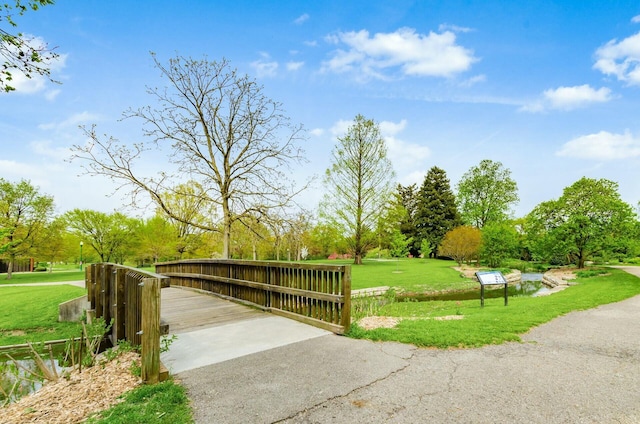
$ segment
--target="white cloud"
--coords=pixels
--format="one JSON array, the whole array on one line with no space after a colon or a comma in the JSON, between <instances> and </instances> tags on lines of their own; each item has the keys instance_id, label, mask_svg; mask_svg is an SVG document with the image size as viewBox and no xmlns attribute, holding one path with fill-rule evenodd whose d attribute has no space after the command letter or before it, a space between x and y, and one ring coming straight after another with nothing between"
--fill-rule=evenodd
<instances>
[{"instance_id":1,"label":"white cloud","mask_svg":"<svg viewBox=\"0 0 640 424\"><path fill-rule=\"evenodd\" d=\"M439 30L440 32L449 31L465 33L472 32L473 30L472 28L459 26L450 24L440 24L439 26Z\"/></svg>"},{"instance_id":2,"label":"white cloud","mask_svg":"<svg viewBox=\"0 0 640 424\"><path fill-rule=\"evenodd\" d=\"M407 127L407 120L404 119L397 123L389 121L383 121L379 123L380 132L387 144L389 158L394 165L394 168L402 174L409 173L424 165L424 161L432 154L428 147L414 143L407 142L396 137L400 133Z\"/></svg>"},{"instance_id":3,"label":"white cloud","mask_svg":"<svg viewBox=\"0 0 640 424\"><path fill-rule=\"evenodd\" d=\"M482 74L480 74L467 79L458 84L462 87L468 88L478 83L481 83L486 81L486 75Z\"/></svg>"},{"instance_id":4,"label":"white cloud","mask_svg":"<svg viewBox=\"0 0 640 424\"><path fill-rule=\"evenodd\" d=\"M640 85L640 32L636 34L619 41L615 39L610 41L596 50L595 54L596 58L596 62L593 67L606 75L614 75L618 80L623 81L631 85Z\"/></svg>"},{"instance_id":5,"label":"white cloud","mask_svg":"<svg viewBox=\"0 0 640 424\"><path fill-rule=\"evenodd\" d=\"M521 106L520 111L536 113L537 112L543 112L550 109L561 110L567 111L587 106L594 103L603 103L611 100L611 89L604 87L596 90L587 84L579 86L561 87L545 90L542 95L542 98Z\"/></svg>"},{"instance_id":6,"label":"white cloud","mask_svg":"<svg viewBox=\"0 0 640 424\"><path fill-rule=\"evenodd\" d=\"M288 62L286 65L287 70L290 71L296 71L300 69L304 64L304 62Z\"/></svg>"},{"instance_id":7,"label":"white cloud","mask_svg":"<svg viewBox=\"0 0 640 424\"><path fill-rule=\"evenodd\" d=\"M392 33L377 33L372 36L366 30L347 32L341 32L327 36L325 40L330 43L340 45L345 45L347 49L339 49L335 51L331 59L323 63L322 71L339 73L348 72L357 72L360 77L386 78L382 72L388 69L399 68L402 74L413 76L450 77L469 69L478 59L473 55L473 51L456 44L456 35L450 31L446 31L439 34L431 32L427 35L417 33L413 28L402 28Z\"/></svg>"},{"instance_id":8,"label":"white cloud","mask_svg":"<svg viewBox=\"0 0 640 424\"><path fill-rule=\"evenodd\" d=\"M615 134L604 131L601 132L578 137L571 140L563 145L561 149L556 154L559 156L571 157L583 159L606 160L624 159L640 157L640 137L634 137L628 130L623 134Z\"/></svg>"},{"instance_id":9,"label":"white cloud","mask_svg":"<svg viewBox=\"0 0 640 424\"><path fill-rule=\"evenodd\" d=\"M310 134L317 137L322 135L324 134L324 130L320 128L316 128L309 131Z\"/></svg>"},{"instance_id":10,"label":"white cloud","mask_svg":"<svg viewBox=\"0 0 640 424\"><path fill-rule=\"evenodd\" d=\"M640 23L640 15L638 15L634 16L631 20L631 22L636 23Z\"/></svg>"},{"instance_id":11,"label":"white cloud","mask_svg":"<svg viewBox=\"0 0 640 424\"><path fill-rule=\"evenodd\" d=\"M30 150L37 155L42 156L46 158L53 159L59 161L63 161L69 159L71 155L71 152L69 148L58 147L54 147L51 141L47 140L42 141L35 141L30 143L29 146Z\"/></svg>"},{"instance_id":12,"label":"white cloud","mask_svg":"<svg viewBox=\"0 0 640 424\"><path fill-rule=\"evenodd\" d=\"M270 60L270 56L266 53L261 53L262 58L258 60L251 63L251 65L255 70L256 74L258 78L271 77L275 77L277 72L278 66L278 62Z\"/></svg>"},{"instance_id":13,"label":"white cloud","mask_svg":"<svg viewBox=\"0 0 640 424\"><path fill-rule=\"evenodd\" d=\"M13 69L15 70L10 70L12 78L10 85L15 88L15 93L28 94L34 94L45 90L48 86L49 79L34 72L29 79L22 71ZM53 58L43 55L42 65L48 67L52 74L64 68L66 63L67 54L60 54ZM25 44L30 46L35 50L47 50L47 43L43 38L26 34L21 37ZM55 89L52 96L51 92L47 93L47 99L51 100L57 94ZM8 46L7 48L15 50L14 47Z\"/></svg>"},{"instance_id":14,"label":"white cloud","mask_svg":"<svg viewBox=\"0 0 640 424\"><path fill-rule=\"evenodd\" d=\"M551 108L567 110L578 108L593 103L599 103L611 100L611 90L605 87L603 87L597 90L586 84L585 85L569 87L560 87L556 89L545 90L543 94L545 99L548 101Z\"/></svg>"},{"instance_id":15,"label":"white cloud","mask_svg":"<svg viewBox=\"0 0 640 424\"><path fill-rule=\"evenodd\" d=\"M60 122L50 123L37 125L39 129L48 131L53 130L59 131L61 130L70 129L70 128L75 130L79 125L87 123L93 123L101 119L100 115L94 114L86 111L82 111L84 112L74 114L65 120Z\"/></svg>"},{"instance_id":16,"label":"white cloud","mask_svg":"<svg viewBox=\"0 0 640 424\"><path fill-rule=\"evenodd\" d=\"M338 120L329 130L333 138L341 137L346 133L350 126L354 124L353 120Z\"/></svg>"},{"instance_id":17,"label":"white cloud","mask_svg":"<svg viewBox=\"0 0 640 424\"><path fill-rule=\"evenodd\" d=\"M310 18L309 14L305 13L303 14L294 20L294 23L297 25L301 25L305 22Z\"/></svg>"},{"instance_id":18,"label":"white cloud","mask_svg":"<svg viewBox=\"0 0 640 424\"><path fill-rule=\"evenodd\" d=\"M314 40L310 40L312 41L304 41L303 44L310 47L316 47L318 43Z\"/></svg>"}]
</instances>

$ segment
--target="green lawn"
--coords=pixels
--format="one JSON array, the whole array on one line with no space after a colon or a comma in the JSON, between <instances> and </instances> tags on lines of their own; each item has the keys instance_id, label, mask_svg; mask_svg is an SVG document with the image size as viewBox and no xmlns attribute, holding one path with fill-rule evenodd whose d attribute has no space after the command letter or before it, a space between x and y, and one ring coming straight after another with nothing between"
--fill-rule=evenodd
<instances>
[{"instance_id":1,"label":"green lawn","mask_svg":"<svg viewBox=\"0 0 640 424\"><path fill-rule=\"evenodd\" d=\"M58 305L63 302L87 294L84 289L69 285L50 286L0 287L0 345L22 344L28 341L33 342L39 342L48 340L63 339L80 336L80 328L78 323L58 323Z\"/></svg>"},{"instance_id":2,"label":"green lawn","mask_svg":"<svg viewBox=\"0 0 640 424\"><path fill-rule=\"evenodd\" d=\"M479 299L466 301L400 302L392 302L374 310L376 315L403 318L395 329L362 330L356 323L349 332L352 337L376 340L390 340L414 344L418 346L446 348L451 347L476 347L488 344L498 344L507 341L519 341L521 335L533 327L549 321L568 312L593 308L600 305L618 301L640 294L640 279L620 270L613 269L606 275L577 279L578 284L550 296L536 297L510 297L508 306L504 307L504 300L500 298L485 300L485 307L481 308ZM441 316L455 317L462 316L462 319L437 320L432 318Z\"/></svg>"},{"instance_id":3,"label":"green lawn","mask_svg":"<svg viewBox=\"0 0 640 424\"><path fill-rule=\"evenodd\" d=\"M351 269L352 275L352 290L382 286L394 287L409 292L424 292L461 289L478 286L477 282L462 277L459 272L453 269L457 264L453 261L430 259L407 259L403 258L396 260L387 260L365 259L362 265L352 265ZM323 260L314 262L329 264L352 264L353 260L335 260L331 261Z\"/></svg>"},{"instance_id":4,"label":"green lawn","mask_svg":"<svg viewBox=\"0 0 640 424\"><path fill-rule=\"evenodd\" d=\"M7 274L0 274L0 286L4 284L25 284L34 283L55 282L76 281L85 280L85 270L81 271L78 269L73 269L71 270L55 270L52 272L31 272L13 273L11 279L7 281Z\"/></svg>"}]
</instances>

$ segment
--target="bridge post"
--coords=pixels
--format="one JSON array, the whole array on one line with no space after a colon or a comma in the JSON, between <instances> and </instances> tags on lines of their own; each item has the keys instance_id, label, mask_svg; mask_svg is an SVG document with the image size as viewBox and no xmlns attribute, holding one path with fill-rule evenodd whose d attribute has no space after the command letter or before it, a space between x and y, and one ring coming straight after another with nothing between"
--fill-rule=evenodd
<instances>
[{"instance_id":1,"label":"bridge post","mask_svg":"<svg viewBox=\"0 0 640 424\"><path fill-rule=\"evenodd\" d=\"M148 384L155 384L159 382L160 360L160 279L156 278L144 278L142 281L143 286L142 291L142 304L141 365L141 376L144 382Z\"/></svg>"}]
</instances>

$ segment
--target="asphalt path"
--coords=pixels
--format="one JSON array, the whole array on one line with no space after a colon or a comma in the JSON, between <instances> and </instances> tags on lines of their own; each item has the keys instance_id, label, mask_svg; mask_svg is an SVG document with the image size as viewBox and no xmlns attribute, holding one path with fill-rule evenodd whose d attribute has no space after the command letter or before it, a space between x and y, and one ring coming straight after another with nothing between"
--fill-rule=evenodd
<instances>
[{"instance_id":1,"label":"asphalt path","mask_svg":"<svg viewBox=\"0 0 640 424\"><path fill-rule=\"evenodd\" d=\"M624 301L566 315L533 329L522 337L523 341L475 349L439 350L388 342L372 342L331 335L326 335L178 373L176 378L187 387L197 423L626 423L640 423L640 295ZM628 268L628 272L640 276L640 268Z\"/></svg>"}]
</instances>

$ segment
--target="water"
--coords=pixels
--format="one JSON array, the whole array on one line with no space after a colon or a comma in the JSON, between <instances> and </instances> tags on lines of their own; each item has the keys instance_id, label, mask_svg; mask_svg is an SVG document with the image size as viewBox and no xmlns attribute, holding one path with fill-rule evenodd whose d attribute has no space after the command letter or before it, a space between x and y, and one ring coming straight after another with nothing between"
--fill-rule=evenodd
<instances>
[{"instance_id":1,"label":"water","mask_svg":"<svg viewBox=\"0 0 640 424\"><path fill-rule=\"evenodd\" d=\"M476 288L463 290L450 291L438 293L424 294L420 293L414 294L397 294L396 299L400 301L404 300L423 301L455 301L480 299L480 284ZM521 282L517 284L508 286L508 297L521 296L538 296L549 290L542 283L542 274L523 274ZM492 298L500 298L504 297L504 286L485 286L485 291L484 295L485 299Z\"/></svg>"},{"instance_id":2,"label":"water","mask_svg":"<svg viewBox=\"0 0 640 424\"><path fill-rule=\"evenodd\" d=\"M0 353L0 406L7 401L14 402L22 397L35 392L41 388L45 382L45 378L39 378L43 373L38 367L32 356L31 352L25 349L15 351L7 352L11 357L15 359L15 363L4 353ZM49 370L51 367L51 363L48 352L40 354ZM54 364L59 377L63 374L65 368L59 364L58 360L54 360Z\"/></svg>"}]
</instances>

